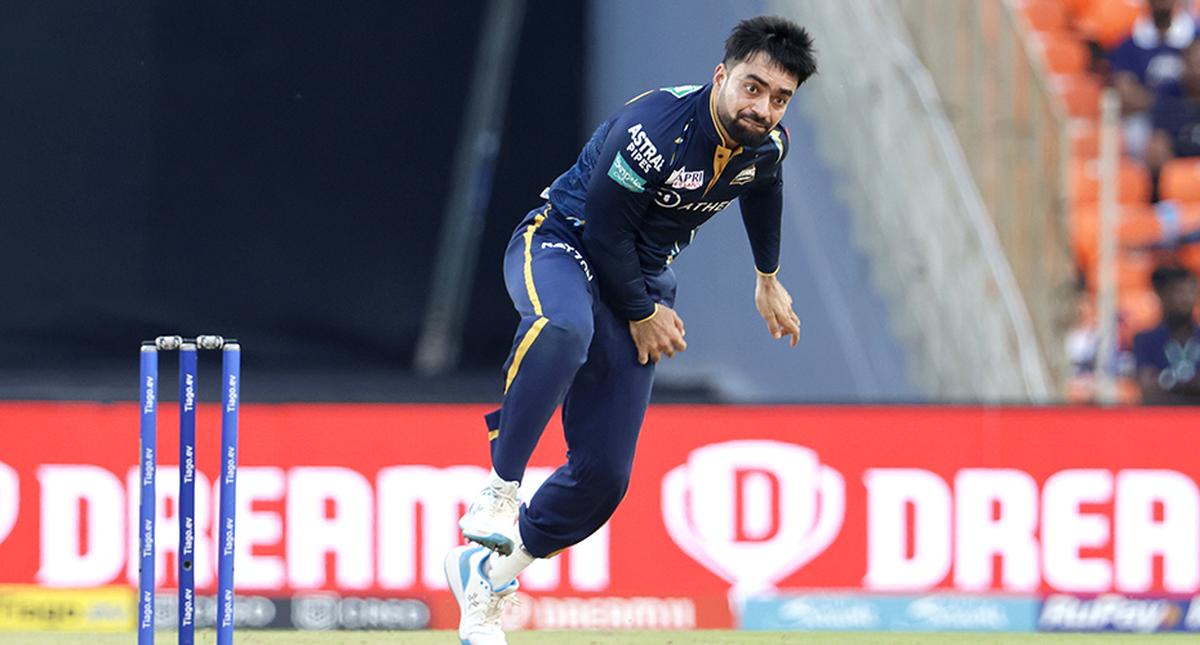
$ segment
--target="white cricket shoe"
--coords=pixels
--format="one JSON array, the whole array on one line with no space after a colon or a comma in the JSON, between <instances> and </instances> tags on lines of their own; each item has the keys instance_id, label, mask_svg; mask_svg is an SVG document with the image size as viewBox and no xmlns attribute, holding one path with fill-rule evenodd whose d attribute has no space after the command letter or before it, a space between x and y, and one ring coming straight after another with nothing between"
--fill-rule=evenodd
<instances>
[{"instance_id":1,"label":"white cricket shoe","mask_svg":"<svg viewBox=\"0 0 1200 645\"><path fill-rule=\"evenodd\" d=\"M484 488L459 521L459 526L465 538L504 555L510 555L518 542L518 516L519 502L517 496L519 483L505 481L493 476L488 485Z\"/></svg>"},{"instance_id":2,"label":"white cricket shoe","mask_svg":"<svg viewBox=\"0 0 1200 645\"><path fill-rule=\"evenodd\" d=\"M494 589L484 570L484 562L492 553L478 545L464 545L452 549L445 558L444 569L450 588L460 608L460 619L458 632L462 645L507 645L501 623L503 604L518 590L518 582L514 580L498 590Z\"/></svg>"}]
</instances>

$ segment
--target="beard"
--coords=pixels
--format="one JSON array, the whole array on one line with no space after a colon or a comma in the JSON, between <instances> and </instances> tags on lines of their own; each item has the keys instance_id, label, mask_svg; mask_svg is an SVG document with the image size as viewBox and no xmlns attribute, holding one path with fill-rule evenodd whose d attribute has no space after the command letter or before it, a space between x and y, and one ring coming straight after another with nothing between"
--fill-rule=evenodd
<instances>
[{"instance_id":1,"label":"beard","mask_svg":"<svg viewBox=\"0 0 1200 645\"><path fill-rule=\"evenodd\" d=\"M722 125L733 140L741 146L752 148L762 144L768 136L772 128L771 124L761 120L754 116L744 112L735 118L722 113L718 108L718 115ZM762 126L761 130L754 126Z\"/></svg>"}]
</instances>

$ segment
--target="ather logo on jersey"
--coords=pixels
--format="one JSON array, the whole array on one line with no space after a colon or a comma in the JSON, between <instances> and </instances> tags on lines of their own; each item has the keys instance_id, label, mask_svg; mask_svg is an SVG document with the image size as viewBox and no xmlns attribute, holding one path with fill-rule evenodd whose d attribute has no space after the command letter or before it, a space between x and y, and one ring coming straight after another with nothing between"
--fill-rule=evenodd
<instances>
[{"instance_id":1,"label":"ather logo on jersey","mask_svg":"<svg viewBox=\"0 0 1200 645\"><path fill-rule=\"evenodd\" d=\"M656 191L655 198L655 204L663 208L704 213L717 213L730 205L732 200L709 202L704 201L692 202L684 204L681 195L673 189L661 188Z\"/></svg>"}]
</instances>

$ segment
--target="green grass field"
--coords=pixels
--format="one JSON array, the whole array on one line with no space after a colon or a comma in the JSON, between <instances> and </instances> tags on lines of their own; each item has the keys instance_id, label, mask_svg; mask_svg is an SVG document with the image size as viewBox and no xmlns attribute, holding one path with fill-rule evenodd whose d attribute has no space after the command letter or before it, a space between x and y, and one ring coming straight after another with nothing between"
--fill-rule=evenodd
<instances>
[{"instance_id":1,"label":"green grass field","mask_svg":"<svg viewBox=\"0 0 1200 645\"><path fill-rule=\"evenodd\" d=\"M770 644L828 645L1069 645L1091 643L1118 645L1164 645L1174 643L1197 643L1196 635L1057 634L875 633L819 633L720 631L666 632L652 631L513 632L508 638L510 645L764 645ZM278 632L248 631L235 634L236 645L458 645L456 633L447 631L395 632ZM134 634L83 635L0 633L0 642L13 645L129 645L137 641ZM215 632L202 630L197 632L196 643L203 645L215 644ZM173 645L176 641L174 633L161 631L155 641L160 645Z\"/></svg>"}]
</instances>

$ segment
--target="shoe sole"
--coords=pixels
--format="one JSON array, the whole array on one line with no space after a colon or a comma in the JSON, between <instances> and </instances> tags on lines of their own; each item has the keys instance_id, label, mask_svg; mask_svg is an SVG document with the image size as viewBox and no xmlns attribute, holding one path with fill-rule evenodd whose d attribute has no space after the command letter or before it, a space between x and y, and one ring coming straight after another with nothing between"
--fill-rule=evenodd
<instances>
[{"instance_id":1,"label":"shoe sole","mask_svg":"<svg viewBox=\"0 0 1200 645\"><path fill-rule=\"evenodd\" d=\"M513 540L508 537L498 533L479 534L463 531L463 536L467 539L502 555L511 555L515 545Z\"/></svg>"}]
</instances>

